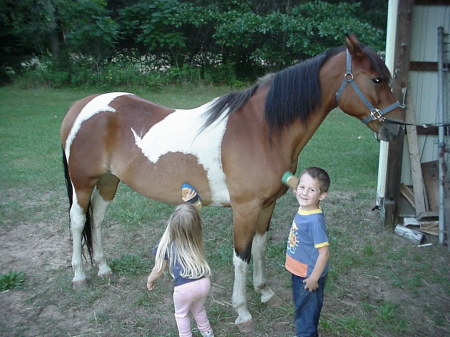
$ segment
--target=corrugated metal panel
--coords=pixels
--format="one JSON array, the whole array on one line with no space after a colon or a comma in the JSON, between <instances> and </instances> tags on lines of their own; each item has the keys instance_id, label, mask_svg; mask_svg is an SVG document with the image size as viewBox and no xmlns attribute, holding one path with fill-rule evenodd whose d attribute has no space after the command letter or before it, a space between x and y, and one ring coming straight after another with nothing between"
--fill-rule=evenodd
<instances>
[{"instance_id":1,"label":"corrugated metal panel","mask_svg":"<svg viewBox=\"0 0 450 337\"><path fill-rule=\"evenodd\" d=\"M410 62L430 62L437 63L437 28L443 25L445 33L450 33L450 6L421 6L415 5L413 11L411 46ZM411 70L409 76L410 81L408 91L413 103L414 116L415 122L419 124L438 123L438 113L437 109L438 95L438 76L437 71L417 71ZM420 156L421 163L437 160L438 156L437 136L426 136L418 135L418 141ZM403 158L402 182L408 185L412 184L411 171L409 156L408 144L406 142Z\"/></svg>"}]
</instances>

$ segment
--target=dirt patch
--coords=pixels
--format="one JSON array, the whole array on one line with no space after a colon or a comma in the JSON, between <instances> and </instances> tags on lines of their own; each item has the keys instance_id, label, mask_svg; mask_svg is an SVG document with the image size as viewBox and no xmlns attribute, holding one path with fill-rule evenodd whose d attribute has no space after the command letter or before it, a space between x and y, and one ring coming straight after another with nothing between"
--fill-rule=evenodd
<instances>
[{"instance_id":1,"label":"dirt patch","mask_svg":"<svg viewBox=\"0 0 450 337\"><path fill-rule=\"evenodd\" d=\"M60 220L32 223L22 222L14 226L9 226L0 233L0 244L2 251L0 262L2 273L11 271L24 272L27 276L25 289L8 291L0 293L0 336L39 336L176 336L176 326L173 318L171 278L166 274L158 283L157 287L152 293L145 290L146 274L131 276L116 275L112 280L98 279L95 270L88 267L89 284L85 291L72 290L71 249L70 237L65 217ZM403 286L396 286L390 275L383 275L379 266L369 271L365 266L353 268L344 275L335 276L334 287L327 292L323 315L331 323L341 324L345 317L351 317L365 310L363 306L368 306L376 312L385 306L387 311L392 304L404 319L417 321L415 333L401 331L390 336L445 336L449 330L449 294L444 282L431 278L417 280L418 284L407 280L414 277L414 270L408 271L400 268L402 264L414 262L415 254L426 254L435 268L448 268L448 255L442 254L446 250L430 247L419 250L406 241L380 229L375 215L369 209L356 216L359 223L375 223L374 227L355 227L353 236L361 241L369 242L376 236L378 240L390 242L391 253L402 251L406 260L392 260L392 266L382 266L389 273L394 273L397 268L405 277ZM275 213L269 247L281 247L268 252L268 264L269 282L283 303L279 308L273 308L260 304L258 295L253 291L250 279L248 283L248 303L258 330L252 335L278 337L293 336L290 280L283 268L283 249L286 233L285 220L279 220ZM208 312L217 336L241 336L234 324L235 314L231 304L231 294L233 282L230 241L223 242L210 227L221 226L211 220L207 240L221 245L226 244L224 262L216 265L210 297L207 304ZM104 237L109 255L121 255L111 247L128 247L129 251L139 254L150 245L149 238L156 240L160 233L154 227L144 226L138 229L132 238L123 235L124 229L112 222L108 227ZM349 229L347 222L333 215L335 209L329 209L329 221L337 234ZM331 201L329 207L342 208L342 200L352 203L353 196L342 194L339 202ZM332 327L322 325L321 337L345 336L342 332L334 335ZM354 257L362 254L358 246L349 244L349 249L355 250ZM347 336L359 336L349 330ZM436 318L436 310L444 314ZM382 336L374 332L366 336Z\"/></svg>"}]
</instances>

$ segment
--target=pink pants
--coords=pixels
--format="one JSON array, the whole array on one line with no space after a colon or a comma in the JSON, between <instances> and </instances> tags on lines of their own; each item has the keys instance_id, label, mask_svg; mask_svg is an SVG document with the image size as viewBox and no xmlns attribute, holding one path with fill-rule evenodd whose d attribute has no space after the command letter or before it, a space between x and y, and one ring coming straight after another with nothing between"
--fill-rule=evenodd
<instances>
[{"instance_id":1,"label":"pink pants","mask_svg":"<svg viewBox=\"0 0 450 337\"><path fill-rule=\"evenodd\" d=\"M180 337L192 337L191 327L189 313L191 312L195 320L199 330L205 332L211 329L204 306L204 304L209 293L210 287L210 279L207 277L191 282L174 287L173 299L174 303L176 321Z\"/></svg>"}]
</instances>

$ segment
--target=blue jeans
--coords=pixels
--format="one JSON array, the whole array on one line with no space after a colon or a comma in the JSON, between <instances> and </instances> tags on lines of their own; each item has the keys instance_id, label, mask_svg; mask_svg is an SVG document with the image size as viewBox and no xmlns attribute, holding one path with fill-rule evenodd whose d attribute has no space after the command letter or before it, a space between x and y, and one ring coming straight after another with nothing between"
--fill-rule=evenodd
<instances>
[{"instance_id":1,"label":"blue jeans","mask_svg":"<svg viewBox=\"0 0 450 337\"><path fill-rule=\"evenodd\" d=\"M319 288L312 292L304 289L304 278L292 274L292 279L293 297L295 313L294 316L294 321L297 337L318 337L318 325L321 311L323 304L323 297L326 275L318 280Z\"/></svg>"}]
</instances>

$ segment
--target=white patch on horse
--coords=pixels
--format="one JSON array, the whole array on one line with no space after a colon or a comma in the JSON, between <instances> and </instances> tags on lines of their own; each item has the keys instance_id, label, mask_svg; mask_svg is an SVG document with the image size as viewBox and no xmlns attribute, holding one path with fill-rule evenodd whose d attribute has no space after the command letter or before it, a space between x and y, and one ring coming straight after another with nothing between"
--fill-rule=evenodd
<instances>
[{"instance_id":1,"label":"white patch on horse","mask_svg":"<svg viewBox=\"0 0 450 337\"><path fill-rule=\"evenodd\" d=\"M235 275L233 291L232 299L232 303L234 308L238 314L238 316L234 323L238 325L252 321L252 316L248 310L246 296L246 277L247 273L248 263L240 258L234 250L233 260L233 264L235 269Z\"/></svg>"},{"instance_id":2,"label":"white patch on horse","mask_svg":"<svg viewBox=\"0 0 450 337\"><path fill-rule=\"evenodd\" d=\"M193 155L197 158L199 164L203 166L207 173L208 182L211 189L213 206L219 206L230 201L229 193L227 188L225 175L223 171L221 159L221 146L228 119L227 117L220 118L203 130L200 130L206 119L204 112L208 110L213 101L196 108L189 110L176 110L154 126L142 137L137 134L133 128L132 130L136 144L150 161L156 164L161 156L170 152L174 153L176 152Z\"/></svg>"},{"instance_id":3,"label":"white patch on horse","mask_svg":"<svg viewBox=\"0 0 450 337\"><path fill-rule=\"evenodd\" d=\"M69 134L66 140L65 152L67 160L69 161L70 153L70 148L72 143L75 138L77 133L81 127L82 123L90 118L100 112L106 111L115 112L116 110L109 105L113 100L120 96L125 95L131 95L133 94L122 92L113 92L97 96L87 103L78 115L73 124Z\"/></svg>"}]
</instances>

